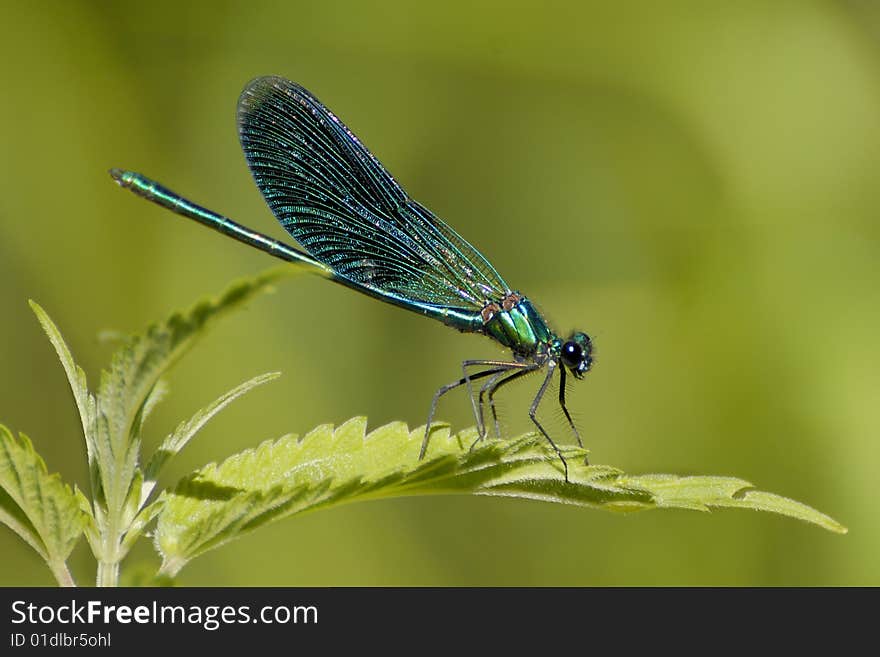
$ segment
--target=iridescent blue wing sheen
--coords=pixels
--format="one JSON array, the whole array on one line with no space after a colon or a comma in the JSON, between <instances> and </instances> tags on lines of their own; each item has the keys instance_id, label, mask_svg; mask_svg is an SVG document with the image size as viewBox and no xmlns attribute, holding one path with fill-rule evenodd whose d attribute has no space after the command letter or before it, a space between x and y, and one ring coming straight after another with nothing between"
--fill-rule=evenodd
<instances>
[{"instance_id":1,"label":"iridescent blue wing sheen","mask_svg":"<svg viewBox=\"0 0 880 657\"><path fill-rule=\"evenodd\" d=\"M286 231L310 254L333 269L337 276L385 297L476 313L490 300L499 300L510 289L488 261L472 246L427 209L411 198L349 129L317 99L301 86L280 77L261 77L249 83L239 99L238 118L240 139L250 170L267 203Z\"/></svg>"}]
</instances>

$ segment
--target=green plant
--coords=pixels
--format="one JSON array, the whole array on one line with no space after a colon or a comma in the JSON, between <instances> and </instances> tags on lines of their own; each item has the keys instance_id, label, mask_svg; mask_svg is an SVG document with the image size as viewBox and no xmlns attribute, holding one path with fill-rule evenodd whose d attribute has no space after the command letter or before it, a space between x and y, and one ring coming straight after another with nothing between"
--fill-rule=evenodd
<instances>
[{"instance_id":1,"label":"green plant","mask_svg":"<svg viewBox=\"0 0 880 657\"><path fill-rule=\"evenodd\" d=\"M463 493L516 497L624 512L654 508L709 509L731 507L769 511L811 522L834 532L845 533L846 529L830 517L796 501L754 489L748 481L729 477L654 475L631 476L611 466L585 465L585 450L568 446L564 451L571 467L566 483L555 452L539 434L528 434L512 440L485 440L468 449L477 436L473 428L454 435L443 425L434 430L426 459L418 458L424 428L410 430L404 423L393 423L366 433L366 419L357 417L336 428L324 424L301 438L291 435L270 441L193 472L168 489L157 484L163 468L213 416L238 397L278 376L277 372L258 376L236 387L176 427L145 460L142 435L146 419L168 390L161 378L214 321L267 289L294 268L284 267L232 284L225 292L151 326L145 332L122 339L95 392L89 390L85 373L77 366L58 329L40 305L30 303L64 367L81 418L90 475L90 499L82 490L65 485L57 474L50 475L28 437L0 426L0 519L43 557L60 585L75 585L65 561L84 532L97 564L97 585L117 586L120 564L134 544L152 527L153 544L162 558L158 577L174 577L189 560L262 525L287 516L352 501L408 495Z\"/></svg>"}]
</instances>

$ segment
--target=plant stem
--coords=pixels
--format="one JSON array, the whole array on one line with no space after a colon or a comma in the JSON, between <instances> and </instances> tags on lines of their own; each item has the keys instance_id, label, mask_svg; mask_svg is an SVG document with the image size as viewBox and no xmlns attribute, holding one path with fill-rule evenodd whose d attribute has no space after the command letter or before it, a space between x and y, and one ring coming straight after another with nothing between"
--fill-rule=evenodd
<instances>
[{"instance_id":1,"label":"plant stem","mask_svg":"<svg viewBox=\"0 0 880 657\"><path fill-rule=\"evenodd\" d=\"M110 514L110 521L102 530L103 537L101 553L98 559L98 565L96 581L96 587L118 587L120 551L120 538L118 528L118 512Z\"/></svg>"},{"instance_id":2,"label":"plant stem","mask_svg":"<svg viewBox=\"0 0 880 657\"><path fill-rule=\"evenodd\" d=\"M98 563L97 578L96 585L99 587L114 587L118 586L119 567L119 561L110 561L100 560Z\"/></svg>"},{"instance_id":3,"label":"plant stem","mask_svg":"<svg viewBox=\"0 0 880 657\"><path fill-rule=\"evenodd\" d=\"M76 584L65 562L61 561L56 563L50 562L49 566L60 587L75 587Z\"/></svg>"}]
</instances>

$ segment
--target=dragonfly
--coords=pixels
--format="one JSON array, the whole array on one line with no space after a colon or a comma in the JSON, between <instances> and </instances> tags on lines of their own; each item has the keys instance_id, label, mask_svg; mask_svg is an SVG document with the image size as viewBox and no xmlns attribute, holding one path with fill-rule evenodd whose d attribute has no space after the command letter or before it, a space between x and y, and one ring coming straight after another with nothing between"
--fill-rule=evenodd
<instances>
[{"instance_id":1,"label":"dragonfly","mask_svg":"<svg viewBox=\"0 0 880 657\"><path fill-rule=\"evenodd\" d=\"M280 259L306 266L313 272L369 296L441 322L462 332L486 335L511 352L510 359L472 359L461 362L461 377L437 390L432 399L419 458L424 459L438 403L447 392L465 386L477 426L477 442L487 436L486 407L491 411L496 436L501 434L494 396L504 386L535 372L546 371L529 409L528 416L558 456L568 482L568 465L562 451L538 419L537 411L556 372L560 374L558 402L580 447L584 444L566 405L567 371L576 379L582 379L593 364L593 342L588 334L576 330L566 340L559 337L528 298L509 286L487 259L440 218L410 196L347 126L308 90L282 77L266 76L250 81L239 98L237 118L240 141L249 168L259 190L281 226L304 250L297 249L198 205L142 174L115 168L109 172L117 184L154 203ZM475 382L482 382L475 395Z\"/></svg>"}]
</instances>

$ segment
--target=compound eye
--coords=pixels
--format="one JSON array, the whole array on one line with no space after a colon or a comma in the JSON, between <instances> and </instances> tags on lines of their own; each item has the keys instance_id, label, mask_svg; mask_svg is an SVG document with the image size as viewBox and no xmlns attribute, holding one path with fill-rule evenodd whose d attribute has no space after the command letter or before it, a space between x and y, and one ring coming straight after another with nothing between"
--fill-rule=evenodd
<instances>
[{"instance_id":1,"label":"compound eye","mask_svg":"<svg viewBox=\"0 0 880 657\"><path fill-rule=\"evenodd\" d=\"M562 346L561 359L564 364L570 368L577 368L582 360L583 354L582 347L573 341L568 341Z\"/></svg>"}]
</instances>

